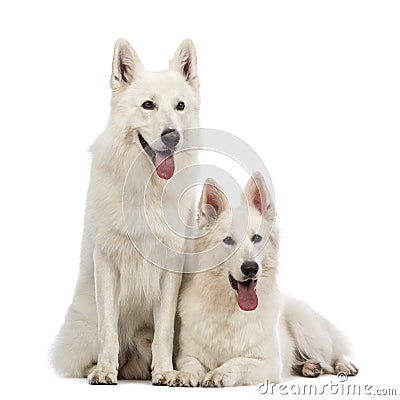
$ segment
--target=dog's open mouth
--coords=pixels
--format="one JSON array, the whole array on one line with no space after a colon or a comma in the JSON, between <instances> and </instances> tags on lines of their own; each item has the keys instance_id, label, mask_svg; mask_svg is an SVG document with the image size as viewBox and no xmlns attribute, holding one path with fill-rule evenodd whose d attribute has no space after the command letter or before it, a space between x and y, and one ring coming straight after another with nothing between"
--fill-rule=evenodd
<instances>
[{"instance_id":1,"label":"dog's open mouth","mask_svg":"<svg viewBox=\"0 0 400 400\"><path fill-rule=\"evenodd\" d=\"M258 304L258 298L256 292L257 279L249 279L245 281L239 281L234 278L230 273L229 276L229 281L232 288L237 291L238 295L238 304L241 309L245 311L251 311L257 308Z\"/></svg>"},{"instance_id":2,"label":"dog's open mouth","mask_svg":"<svg viewBox=\"0 0 400 400\"><path fill-rule=\"evenodd\" d=\"M144 150L150 157L156 169L157 175L161 178L167 180L171 178L174 173L175 168L175 164L173 155L173 151L169 150L161 151L157 151L152 148L140 133L138 133L138 137L141 145Z\"/></svg>"}]
</instances>

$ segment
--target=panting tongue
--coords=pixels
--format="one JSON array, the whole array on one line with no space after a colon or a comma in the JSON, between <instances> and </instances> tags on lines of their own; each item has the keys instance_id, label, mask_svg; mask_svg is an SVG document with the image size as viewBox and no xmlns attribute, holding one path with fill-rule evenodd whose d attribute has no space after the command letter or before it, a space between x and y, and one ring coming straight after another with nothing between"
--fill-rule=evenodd
<instances>
[{"instance_id":1,"label":"panting tongue","mask_svg":"<svg viewBox=\"0 0 400 400\"><path fill-rule=\"evenodd\" d=\"M244 282L237 281L238 295L238 303L240 308L245 311L251 311L257 308L258 304L258 299L255 291L254 284L254 280L249 280Z\"/></svg>"},{"instance_id":2,"label":"panting tongue","mask_svg":"<svg viewBox=\"0 0 400 400\"><path fill-rule=\"evenodd\" d=\"M163 179L170 179L172 176L174 172L175 168L174 159L172 154L166 154L162 152L155 151L156 156L155 161L156 171L158 176Z\"/></svg>"}]
</instances>

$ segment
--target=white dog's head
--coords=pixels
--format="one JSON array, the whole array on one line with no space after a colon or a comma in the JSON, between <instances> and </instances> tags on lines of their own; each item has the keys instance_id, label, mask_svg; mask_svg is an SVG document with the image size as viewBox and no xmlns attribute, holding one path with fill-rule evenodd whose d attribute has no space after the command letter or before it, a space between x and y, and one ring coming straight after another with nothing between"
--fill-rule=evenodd
<instances>
[{"instance_id":1,"label":"white dog's head","mask_svg":"<svg viewBox=\"0 0 400 400\"><path fill-rule=\"evenodd\" d=\"M226 197L215 181L209 178L204 186L199 206L199 226L201 234L195 245L195 252L206 254L211 248L209 261L216 260L218 265L213 269L209 271L218 286L229 287L231 291L237 295L237 301L240 308L246 311L254 310L258 304L258 298L256 292L256 288L259 278L274 278L277 265L278 235L275 228L275 207L262 175L256 171L248 181L243 195L241 204L238 208L232 209Z\"/></svg>"},{"instance_id":2,"label":"white dog's head","mask_svg":"<svg viewBox=\"0 0 400 400\"><path fill-rule=\"evenodd\" d=\"M159 177L163 179L170 179L175 169L174 152L182 146L182 131L189 128L198 127L199 95L199 81L197 75L197 65L195 49L191 40L187 39L182 42L170 63L170 70L155 72L146 70L131 45L125 39L119 39L115 46L112 68L111 85L113 92L111 117L110 122L118 132L123 132L125 140L147 154L149 160L154 166Z\"/></svg>"}]
</instances>

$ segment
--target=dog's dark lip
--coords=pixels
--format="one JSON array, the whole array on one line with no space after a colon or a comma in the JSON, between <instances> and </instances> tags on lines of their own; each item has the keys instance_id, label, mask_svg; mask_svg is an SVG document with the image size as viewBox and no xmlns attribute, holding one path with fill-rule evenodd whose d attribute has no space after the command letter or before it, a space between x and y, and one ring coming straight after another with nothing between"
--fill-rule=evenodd
<instances>
[{"instance_id":1,"label":"dog's dark lip","mask_svg":"<svg viewBox=\"0 0 400 400\"><path fill-rule=\"evenodd\" d=\"M148 154L152 161L155 166L156 164L156 152L151 147L141 134L139 131L138 136L138 138L141 145L145 152ZM165 158L173 154L173 151L167 149L162 151L158 151L158 153L162 154Z\"/></svg>"},{"instance_id":2,"label":"dog's dark lip","mask_svg":"<svg viewBox=\"0 0 400 400\"><path fill-rule=\"evenodd\" d=\"M238 291L238 282L230 273L229 276L229 281L231 286L234 290ZM254 288L256 287L258 280L259 279L247 279L241 282L246 282L252 280L254 283Z\"/></svg>"},{"instance_id":3,"label":"dog's dark lip","mask_svg":"<svg viewBox=\"0 0 400 400\"><path fill-rule=\"evenodd\" d=\"M237 284L237 280L233 278L233 277L230 273L229 275L229 281L232 288L237 291L238 289Z\"/></svg>"},{"instance_id":4,"label":"dog's dark lip","mask_svg":"<svg viewBox=\"0 0 400 400\"><path fill-rule=\"evenodd\" d=\"M139 141L144 151L148 154L152 161L155 166L156 156L156 155L154 151L148 143L140 133L138 133L138 135Z\"/></svg>"}]
</instances>

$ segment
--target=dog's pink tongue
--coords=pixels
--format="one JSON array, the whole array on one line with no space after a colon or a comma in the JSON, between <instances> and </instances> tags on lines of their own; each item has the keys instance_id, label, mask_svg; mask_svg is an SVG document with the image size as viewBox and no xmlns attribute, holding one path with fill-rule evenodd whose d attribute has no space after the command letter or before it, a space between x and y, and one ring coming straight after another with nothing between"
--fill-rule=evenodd
<instances>
[{"instance_id":1,"label":"dog's pink tongue","mask_svg":"<svg viewBox=\"0 0 400 400\"><path fill-rule=\"evenodd\" d=\"M245 311L251 311L257 308L258 304L258 299L255 291L254 284L254 280L248 280L250 281L243 282L237 281L238 293L238 303L241 309Z\"/></svg>"},{"instance_id":2,"label":"dog's pink tongue","mask_svg":"<svg viewBox=\"0 0 400 400\"><path fill-rule=\"evenodd\" d=\"M167 156L162 153L155 151L156 157L156 162L155 160L156 167L156 171L158 176L163 179L170 179L174 173L175 167L173 155L169 155Z\"/></svg>"}]
</instances>

